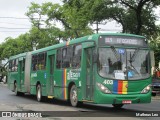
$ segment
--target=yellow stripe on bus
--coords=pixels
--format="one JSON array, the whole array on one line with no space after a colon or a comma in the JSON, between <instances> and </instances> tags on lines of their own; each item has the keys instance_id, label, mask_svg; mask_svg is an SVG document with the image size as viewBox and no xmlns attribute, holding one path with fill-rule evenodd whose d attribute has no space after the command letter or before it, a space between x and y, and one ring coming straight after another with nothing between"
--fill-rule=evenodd
<instances>
[{"instance_id":1,"label":"yellow stripe on bus","mask_svg":"<svg viewBox=\"0 0 160 120\"><path fill-rule=\"evenodd\" d=\"M66 87L67 77L67 69L64 69L64 86ZM65 88L64 89L64 99L67 99L67 92L66 94L67 89Z\"/></svg>"},{"instance_id":2,"label":"yellow stripe on bus","mask_svg":"<svg viewBox=\"0 0 160 120\"><path fill-rule=\"evenodd\" d=\"M122 92L122 94L127 94L128 86L128 81L123 81Z\"/></svg>"}]
</instances>

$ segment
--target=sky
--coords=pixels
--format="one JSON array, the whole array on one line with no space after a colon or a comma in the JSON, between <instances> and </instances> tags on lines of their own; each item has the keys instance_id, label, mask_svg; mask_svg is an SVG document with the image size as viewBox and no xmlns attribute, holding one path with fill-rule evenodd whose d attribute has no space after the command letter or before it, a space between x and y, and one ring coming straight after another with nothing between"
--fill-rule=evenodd
<instances>
[{"instance_id":1,"label":"sky","mask_svg":"<svg viewBox=\"0 0 160 120\"><path fill-rule=\"evenodd\" d=\"M0 0L0 43L4 42L4 40L8 37L16 38L17 37L21 34L23 34L29 31L31 27L31 24L28 18L25 14L28 10L28 8L31 4L31 2L34 2L40 4L45 2L60 3L61 3L61 0ZM106 32L107 29L107 32L120 32L121 30L121 26L119 25L114 21L110 22L109 22L105 25L99 25L99 28L101 28L100 32ZM157 9L156 11L157 15L159 15L160 17L160 9ZM96 27L96 25L93 25L92 28L95 29ZM25 19L14 19L16 18L27 18ZM160 25L160 20L159 23Z\"/></svg>"},{"instance_id":2,"label":"sky","mask_svg":"<svg viewBox=\"0 0 160 120\"><path fill-rule=\"evenodd\" d=\"M15 38L19 36L20 34L24 34L24 33L28 32L31 27L31 24L28 18L25 14L28 10L28 8L31 4L31 2L34 2L40 4L46 2L60 3L60 0L0 0L0 43L1 43L6 39L4 38L10 37ZM16 18L27 18L25 19L14 19ZM22 29L17 29L20 28Z\"/></svg>"},{"instance_id":3,"label":"sky","mask_svg":"<svg viewBox=\"0 0 160 120\"><path fill-rule=\"evenodd\" d=\"M31 27L31 24L28 18L25 14L28 10L28 8L31 4L31 2L35 2L36 3L41 4L45 2L60 3L61 3L61 0L0 0L0 43L4 42L4 40L8 37L16 38L17 37L21 34L28 32ZM119 30L120 32L121 28L120 29L119 25L115 24L115 22L110 22L112 23L108 23L107 26L109 28L113 28L113 23L114 25L114 29ZM100 30L104 31L103 26L105 25L99 25L99 28L103 28ZM95 29L96 27L96 25L93 25L92 28ZM14 19L16 18L27 18L25 19Z\"/></svg>"}]
</instances>

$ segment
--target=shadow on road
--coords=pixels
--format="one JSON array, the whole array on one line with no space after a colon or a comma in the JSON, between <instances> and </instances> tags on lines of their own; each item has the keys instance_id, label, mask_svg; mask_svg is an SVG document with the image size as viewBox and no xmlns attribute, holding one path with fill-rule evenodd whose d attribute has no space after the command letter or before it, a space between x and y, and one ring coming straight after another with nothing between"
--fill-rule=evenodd
<instances>
[{"instance_id":1,"label":"shadow on road","mask_svg":"<svg viewBox=\"0 0 160 120\"><path fill-rule=\"evenodd\" d=\"M14 97L16 102L19 100L26 104L45 104L50 106L53 105L53 107L61 106L66 107L68 108L61 111L41 111L44 118L45 117L81 117L79 116L84 117L136 117L137 113L146 113L150 114L150 112L148 111L145 112L145 111L138 110L138 107L136 110L134 109L120 108L122 109L115 109L110 105L101 105L85 103L83 104L79 107L72 107L69 102L55 99L49 99L45 98L43 102L39 103L36 99L36 96L32 95L16 96L15 97L14 93L9 93L8 95L9 97L10 95L11 101ZM69 110L73 110L71 111L66 111L69 107ZM31 110L29 110L33 112L35 111ZM54 106L55 105L57 106Z\"/></svg>"},{"instance_id":2,"label":"shadow on road","mask_svg":"<svg viewBox=\"0 0 160 120\"><path fill-rule=\"evenodd\" d=\"M139 105L135 105L133 109L133 105L129 105L121 109L115 109L110 105L105 105L107 104L101 105L85 103L83 104L79 107L72 107L69 102L55 99L49 99L45 98L43 102L39 103L37 100L35 95L31 95L27 94L22 96L15 96L15 94L10 91L4 86L0 86L1 98L0 100L2 104L3 103L7 104L7 103L16 105L21 104L43 104L44 106L46 105L55 107L55 111L41 111L42 109L38 109L42 112L43 117L136 117L137 113L139 114L140 113L150 114L149 110L153 110L156 108L157 110L157 107L153 107L158 105L156 101L153 101L152 106L148 106L144 105L145 106ZM31 109L22 109L25 110L35 112ZM62 111L56 111L56 107L60 107L61 108L57 109ZM70 111L65 111L67 110L72 110ZM145 110L147 111L142 111ZM155 111L150 111L153 112ZM140 108L141 107L143 108ZM151 107L153 108L150 108Z\"/></svg>"}]
</instances>

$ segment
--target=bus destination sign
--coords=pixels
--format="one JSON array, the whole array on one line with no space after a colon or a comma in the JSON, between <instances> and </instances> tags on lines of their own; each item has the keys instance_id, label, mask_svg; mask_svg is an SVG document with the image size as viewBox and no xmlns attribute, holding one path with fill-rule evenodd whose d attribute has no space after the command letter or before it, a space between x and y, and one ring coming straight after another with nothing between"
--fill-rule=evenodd
<instances>
[{"instance_id":1,"label":"bus destination sign","mask_svg":"<svg viewBox=\"0 0 160 120\"><path fill-rule=\"evenodd\" d=\"M112 38L105 38L105 43L114 43L112 42L120 44L125 44L138 45L138 40L137 39L133 39L119 38L116 39Z\"/></svg>"},{"instance_id":2,"label":"bus destination sign","mask_svg":"<svg viewBox=\"0 0 160 120\"><path fill-rule=\"evenodd\" d=\"M106 45L124 45L139 46L146 46L147 45L145 41L145 39L141 38L134 37L122 36L100 36L99 41L99 45L102 45L100 46L108 44Z\"/></svg>"}]
</instances>

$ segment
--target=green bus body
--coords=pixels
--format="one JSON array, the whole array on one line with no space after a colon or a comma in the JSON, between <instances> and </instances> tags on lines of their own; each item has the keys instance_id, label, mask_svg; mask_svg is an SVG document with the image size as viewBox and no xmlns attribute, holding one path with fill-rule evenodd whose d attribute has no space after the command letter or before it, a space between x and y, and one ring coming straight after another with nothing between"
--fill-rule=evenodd
<instances>
[{"instance_id":1,"label":"green bus body","mask_svg":"<svg viewBox=\"0 0 160 120\"><path fill-rule=\"evenodd\" d=\"M148 69L147 73L144 71L142 75L139 70L138 73L129 72L129 69L127 69L127 73L122 71L118 68L111 74L108 72L104 72L105 75L101 74L101 70L106 66L101 64L105 61L105 57L103 60L103 55L105 56L110 50L111 57L120 60L121 58L121 63L125 63L131 66L134 64L136 66L136 59L142 55L148 53L145 51L149 51L148 47L139 46L139 42L133 40L136 39L146 39L142 36L135 35L129 34L106 34L96 34L87 36L80 38L75 39L68 42L63 43L51 46L34 51L29 52L10 57L9 59L8 86L9 90L15 91L15 83L17 84L17 93L27 93L35 95L37 94L37 85L41 85L41 90L42 96L46 96L49 98L55 98L63 100L70 100L72 86L75 85L77 92L77 98L79 102L89 102L97 104L119 104L142 103L151 103L151 91L150 86L151 82L150 67L150 58L145 57L148 60L143 63L148 66L142 68ZM32 63L43 63L43 69L36 70L36 66ZM119 42L117 44L112 40L116 40ZM140 76L134 79L134 75ZM109 56L107 62L109 65ZM129 59L131 60L132 57L132 61L129 63ZM80 65L78 67L78 60ZM102 56L103 61L100 57L100 56ZM107 36L110 36L109 40ZM123 38L127 37L127 40ZM115 60L112 58L112 62ZM107 74L110 76L112 77L108 77ZM100 43L101 38L102 42ZM76 50L79 50L78 53ZM138 66L137 69L140 69ZM72 52L75 50L76 52ZM121 39L117 38L120 37ZM106 48L106 54L105 53Z\"/></svg>"}]
</instances>

